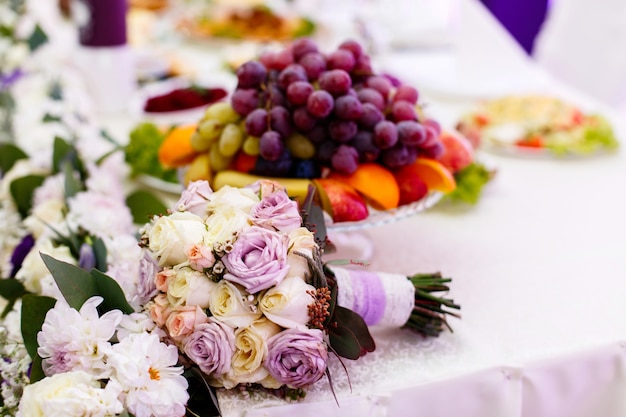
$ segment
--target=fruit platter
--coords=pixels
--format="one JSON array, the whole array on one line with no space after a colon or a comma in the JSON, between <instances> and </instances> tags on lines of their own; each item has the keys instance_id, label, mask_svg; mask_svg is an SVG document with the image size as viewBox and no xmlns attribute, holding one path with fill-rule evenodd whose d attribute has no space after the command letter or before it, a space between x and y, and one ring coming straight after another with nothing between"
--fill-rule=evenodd
<instances>
[{"instance_id":1,"label":"fruit platter","mask_svg":"<svg viewBox=\"0 0 626 417\"><path fill-rule=\"evenodd\" d=\"M485 102L462 117L456 128L475 144L489 150L518 155L526 155L583 156L609 152L617 148L618 142L608 121L600 115L586 113L579 107L556 97L530 94L507 96Z\"/></svg>"},{"instance_id":2,"label":"fruit platter","mask_svg":"<svg viewBox=\"0 0 626 417\"><path fill-rule=\"evenodd\" d=\"M227 99L210 105L196 123L176 126L164 135L158 150L158 163L167 169L184 172L184 183L205 178L215 190L225 186L243 187L264 177L283 183L291 197L303 202L312 186L316 191L317 201L328 216L328 225L369 224L423 210L436 203L443 196L456 196L464 201L475 202L482 186L489 178L485 169L475 162L472 145L460 133L442 129L438 122L425 114L416 88L374 72L369 57L357 42L348 40L331 53L323 54L312 39L302 37L283 49L262 54L259 59L246 62L236 70L237 86Z\"/></svg>"},{"instance_id":3,"label":"fruit platter","mask_svg":"<svg viewBox=\"0 0 626 417\"><path fill-rule=\"evenodd\" d=\"M209 39L228 39L245 40L261 42L284 41L289 41L299 37L311 35L315 30L316 25L312 20L298 16L284 16L277 13L265 5L256 5L251 7L221 8L209 8L205 7L195 13L190 13L180 19L177 25L178 30L192 39L204 40Z\"/></svg>"}]
</instances>

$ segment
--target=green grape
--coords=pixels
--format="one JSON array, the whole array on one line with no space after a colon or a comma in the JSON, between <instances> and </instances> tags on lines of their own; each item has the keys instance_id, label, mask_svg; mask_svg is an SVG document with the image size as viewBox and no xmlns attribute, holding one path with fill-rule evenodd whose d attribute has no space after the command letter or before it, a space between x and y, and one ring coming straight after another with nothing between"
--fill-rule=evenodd
<instances>
[{"instance_id":1,"label":"green grape","mask_svg":"<svg viewBox=\"0 0 626 417\"><path fill-rule=\"evenodd\" d=\"M218 144L220 153L225 156L230 157L234 155L241 148L244 138L244 133L241 129L237 124L227 124L223 130L220 136Z\"/></svg>"},{"instance_id":2,"label":"green grape","mask_svg":"<svg viewBox=\"0 0 626 417\"><path fill-rule=\"evenodd\" d=\"M211 146L221 135L224 125L216 120L207 120L200 123L198 127L197 132L192 135L191 142L193 148L200 151L208 150Z\"/></svg>"},{"instance_id":3,"label":"green grape","mask_svg":"<svg viewBox=\"0 0 626 417\"><path fill-rule=\"evenodd\" d=\"M231 123L236 123L242 117L237 113L235 112L229 102L219 102L214 104L213 104L206 109L204 117L210 120L216 120L224 124Z\"/></svg>"},{"instance_id":4,"label":"green grape","mask_svg":"<svg viewBox=\"0 0 626 417\"><path fill-rule=\"evenodd\" d=\"M223 155L219 150L219 144L216 142L211 145L209 153L209 163L211 168L213 172L216 172L224 170L228 168L232 160L232 157L228 157Z\"/></svg>"},{"instance_id":5,"label":"green grape","mask_svg":"<svg viewBox=\"0 0 626 417\"><path fill-rule=\"evenodd\" d=\"M315 147L311 141L303 135L295 133L288 137L286 141L286 145L288 149L291 153L293 157L300 159L309 159L314 157L315 153Z\"/></svg>"},{"instance_id":6,"label":"green grape","mask_svg":"<svg viewBox=\"0 0 626 417\"><path fill-rule=\"evenodd\" d=\"M243 144L242 148L245 153L251 156L255 156L259 154L260 152L260 139L259 137L251 136L247 136L244 141Z\"/></svg>"}]
</instances>

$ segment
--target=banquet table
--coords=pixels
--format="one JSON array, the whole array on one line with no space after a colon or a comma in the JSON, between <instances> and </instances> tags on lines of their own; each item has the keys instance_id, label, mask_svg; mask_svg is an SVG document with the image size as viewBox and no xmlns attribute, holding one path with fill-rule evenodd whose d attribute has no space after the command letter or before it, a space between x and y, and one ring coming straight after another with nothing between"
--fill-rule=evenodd
<instances>
[{"instance_id":1,"label":"banquet table","mask_svg":"<svg viewBox=\"0 0 626 417\"><path fill-rule=\"evenodd\" d=\"M626 416L626 301L626 261L626 198L619 185L626 180L626 158L622 149L616 153L585 158L543 158L477 153L478 158L498 171L475 207L461 207L444 203L411 217L335 238L363 239L374 246L368 269L403 274L436 271L453 278L450 296L462 306L462 319L449 319L453 332L445 332L437 339L424 338L405 329L372 329L378 350L355 362L346 361L349 379L335 359L330 362L337 399L333 398L325 378L314 384L303 401L295 403L238 391L218 393L223 416L441 416L462 415L466 417L602 417ZM558 81L536 65L477 0L461 0L453 41L449 44L386 50L375 58L376 67L418 87L430 113L450 129L459 115L482 99L511 93L530 92L553 94L609 116L621 140L626 132L617 112ZM135 121L126 115L102 115L103 125L122 137ZM178 52L192 62L205 63L200 45L183 45Z\"/></svg>"}]
</instances>

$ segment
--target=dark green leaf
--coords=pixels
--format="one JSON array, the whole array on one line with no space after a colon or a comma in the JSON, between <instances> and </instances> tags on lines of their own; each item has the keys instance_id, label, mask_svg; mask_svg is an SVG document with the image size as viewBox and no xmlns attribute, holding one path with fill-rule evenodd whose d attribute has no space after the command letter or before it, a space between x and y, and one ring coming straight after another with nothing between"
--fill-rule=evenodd
<instances>
[{"instance_id":1,"label":"dark green leaf","mask_svg":"<svg viewBox=\"0 0 626 417\"><path fill-rule=\"evenodd\" d=\"M24 177L18 178L11 182L10 187L10 191L14 201L21 216L24 218L29 214L32 206L32 200L35 189L42 185L45 178L39 175L30 175Z\"/></svg>"},{"instance_id":2,"label":"dark green leaf","mask_svg":"<svg viewBox=\"0 0 626 417\"><path fill-rule=\"evenodd\" d=\"M375 350L375 343L369 332L368 328L361 316L349 309L337 305L334 310L333 320L336 325L329 328L329 342L334 351L340 356L350 359L355 360L367 353Z\"/></svg>"},{"instance_id":3,"label":"dark green leaf","mask_svg":"<svg viewBox=\"0 0 626 417\"><path fill-rule=\"evenodd\" d=\"M35 358L38 345L37 342L37 334L41 329L43 323L47 312L55 305L56 301L54 298L31 294L27 294L22 298L21 317L21 330L24 341L25 347L31 358Z\"/></svg>"},{"instance_id":4,"label":"dark green leaf","mask_svg":"<svg viewBox=\"0 0 626 417\"><path fill-rule=\"evenodd\" d=\"M70 307L79 310L85 301L94 295L98 295L96 283L93 276L79 267L56 259L46 254L41 254L42 259L51 273L57 285Z\"/></svg>"},{"instance_id":5,"label":"dark green leaf","mask_svg":"<svg viewBox=\"0 0 626 417\"><path fill-rule=\"evenodd\" d=\"M8 279L0 279L0 296L8 300L19 298L28 293L21 282L15 279L12 278Z\"/></svg>"},{"instance_id":6,"label":"dark green leaf","mask_svg":"<svg viewBox=\"0 0 626 417\"><path fill-rule=\"evenodd\" d=\"M27 159L28 155L19 148L12 144L5 143L0 145L0 176L10 170L18 160L23 159Z\"/></svg>"},{"instance_id":7,"label":"dark green leaf","mask_svg":"<svg viewBox=\"0 0 626 417\"><path fill-rule=\"evenodd\" d=\"M53 150L53 172L56 173L61 172L63 162L71 158L71 154L73 151L73 147L67 142L63 139L59 137L55 137L54 141Z\"/></svg>"},{"instance_id":8,"label":"dark green leaf","mask_svg":"<svg viewBox=\"0 0 626 417\"><path fill-rule=\"evenodd\" d=\"M48 38L46 34L38 24L35 27L35 29L27 41L30 51L33 52L48 41Z\"/></svg>"},{"instance_id":9,"label":"dark green leaf","mask_svg":"<svg viewBox=\"0 0 626 417\"><path fill-rule=\"evenodd\" d=\"M144 224L148 222L153 215L165 214L168 208L157 198L152 194L143 190L138 190L128 196L126 200L126 203L132 214L135 224Z\"/></svg>"},{"instance_id":10,"label":"dark green leaf","mask_svg":"<svg viewBox=\"0 0 626 417\"><path fill-rule=\"evenodd\" d=\"M101 238L95 237L92 244L93 251L96 259L96 269L102 272L106 272L108 268L107 261L106 262L107 256L107 250L106 246Z\"/></svg>"},{"instance_id":11,"label":"dark green leaf","mask_svg":"<svg viewBox=\"0 0 626 417\"><path fill-rule=\"evenodd\" d=\"M134 312L133 308L128 304L123 291L117 282L112 278L102 272L95 269L91 269L90 274L93 278L97 291L95 295L99 295L103 297L104 301L98 308L101 314L113 310L119 310L126 314L130 314Z\"/></svg>"},{"instance_id":12,"label":"dark green leaf","mask_svg":"<svg viewBox=\"0 0 626 417\"><path fill-rule=\"evenodd\" d=\"M62 119L60 117L51 115L48 113L46 113L41 121L45 123L50 122L60 122Z\"/></svg>"},{"instance_id":13,"label":"dark green leaf","mask_svg":"<svg viewBox=\"0 0 626 417\"><path fill-rule=\"evenodd\" d=\"M32 384L36 382L45 378L46 376L43 370L42 365L42 358L38 355L36 355L33 360L32 364L29 378L29 382Z\"/></svg>"},{"instance_id":14,"label":"dark green leaf","mask_svg":"<svg viewBox=\"0 0 626 417\"><path fill-rule=\"evenodd\" d=\"M215 392L215 388L208 385L205 375L201 371L196 368L191 368L185 372L184 375L190 385L188 391L190 395L188 403L187 402L188 415L192 416L215 417L221 416L217 399Z\"/></svg>"},{"instance_id":15,"label":"dark green leaf","mask_svg":"<svg viewBox=\"0 0 626 417\"><path fill-rule=\"evenodd\" d=\"M80 180L77 176L71 161L64 161L62 164L62 168L64 175L65 197L66 199L72 197L84 189L83 185Z\"/></svg>"}]
</instances>

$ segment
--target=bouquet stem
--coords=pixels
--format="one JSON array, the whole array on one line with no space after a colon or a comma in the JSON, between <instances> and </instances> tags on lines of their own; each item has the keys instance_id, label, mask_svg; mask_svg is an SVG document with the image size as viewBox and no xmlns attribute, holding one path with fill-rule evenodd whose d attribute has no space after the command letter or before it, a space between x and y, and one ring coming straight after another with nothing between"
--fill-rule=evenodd
<instances>
[{"instance_id":1,"label":"bouquet stem","mask_svg":"<svg viewBox=\"0 0 626 417\"><path fill-rule=\"evenodd\" d=\"M447 316L451 316L459 318L459 314L451 310L459 310L460 306L451 299L435 295L434 293L445 292L449 290L448 284L452 279L442 277L440 273L434 273L430 274L418 274L407 277L415 288L415 302L413 310L405 326L428 336L437 336L443 331L444 327L451 331L453 331L447 322Z\"/></svg>"}]
</instances>

